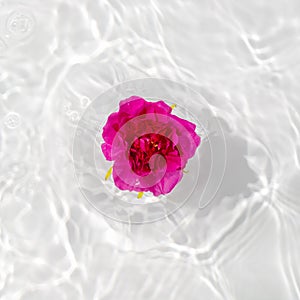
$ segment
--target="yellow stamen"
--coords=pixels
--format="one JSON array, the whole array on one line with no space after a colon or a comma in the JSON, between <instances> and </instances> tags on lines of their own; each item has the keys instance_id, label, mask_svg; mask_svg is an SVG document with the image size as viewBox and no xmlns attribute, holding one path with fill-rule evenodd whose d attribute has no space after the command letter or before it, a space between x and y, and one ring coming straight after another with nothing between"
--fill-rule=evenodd
<instances>
[{"instance_id":1,"label":"yellow stamen","mask_svg":"<svg viewBox=\"0 0 300 300\"><path fill-rule=\"evenodd\" d=\"M110 167L105 176L105 180L108 180L112 173L112 171L113 167Z\"/></svg>"},{"instance_id":2,"label":"yellow stamen","mask_svg":"<svg viewBox=\"0 0 300 300\"><path fill-rule=\"evenodd\" d=\"M173 109L176 107L176 104L173 104L170 106L172 110Z\"/></svg>"},{"instance_id":3,"label":"yellow stamen","mask_svg":"<svg viewBox=\"0 0 300 300\"><path fill-rule=\"evenodd\" d=\"M137 196L138 199L141 199L143 196L144 192L139 192Z\"/></svg>"},{"instance_id":4,"label":"yellow stamen","mask_svg":"<svg viewBox=\"0 0 300 300\"><path fill-rule=\"evenodd\" d=\"M189 171L184 169L183 172L184 173L186 174L190 172Z\"/></svg>"}]
</instances>

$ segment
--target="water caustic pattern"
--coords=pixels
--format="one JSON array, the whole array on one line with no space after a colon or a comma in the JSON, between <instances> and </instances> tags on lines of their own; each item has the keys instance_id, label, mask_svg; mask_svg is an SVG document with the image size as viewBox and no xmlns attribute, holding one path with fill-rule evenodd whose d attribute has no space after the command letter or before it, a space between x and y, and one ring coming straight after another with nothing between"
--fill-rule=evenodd
<instances>
[{"instance_id":1,"label":"water caustic pattern","mask_svg":"<svg viewBox=\"0 0 300 300\"><path fill-rule=\"evenodd\" d=\"M130 0L125 2L84 0L0 1L0 300L91 299L165 299L254 300L300 300L299 248L300 244L300 145L299 141L300 131L300 8L299 1L267 0L182 1L176 0L158 1ZM169 105L176 104L173 113L197 125L201 142L196 155L187 165L180 184L169 194L156 197L145 195L138 199L136 194L118 190L111 180L104 181L110 166L101 153L101 131L109 114L117 109L118 101L137 94L149 101L165 100Z\"/></svg>"},{"instance_id":2,"label":"water caustic pattern","mask_svg":"<svg viewBox=\"0 0 300 300\"><path fill-rule=\"evenodd\" d=\"M5 51L6 47L6 46L5 42L1 39L0 40L0 55Z\"/></svg>"}]
</instances>

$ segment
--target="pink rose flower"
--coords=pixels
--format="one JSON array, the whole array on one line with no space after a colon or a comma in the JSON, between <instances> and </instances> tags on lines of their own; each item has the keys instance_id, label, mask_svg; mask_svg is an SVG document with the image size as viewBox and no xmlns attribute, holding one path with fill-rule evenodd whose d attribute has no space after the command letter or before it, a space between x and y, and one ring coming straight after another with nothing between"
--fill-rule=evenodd
<instances>
[{"instance_id":1,"label":"pink rose flower","mask_svg":"<svg viewBox=\"0 0 300 300\"><path fill-rule=\"evenodd\" d=\"M150 191L155 196L171 192L175 186L179 183L183 175L183 171L189 159L194 156L196 150L200 143L200 138L195 132L196 125L186 120L180 118L172 114L172 108L162 101L154 102L149 102L138 96L132 96L129 98L121 101L119 105L119 111L110 114L103 129L103 135L104 142L101 146L103 154L108 161L114 161L113 168L113 177L115 185L122 190L142 192Z\"/></svg>"}]
</instances>

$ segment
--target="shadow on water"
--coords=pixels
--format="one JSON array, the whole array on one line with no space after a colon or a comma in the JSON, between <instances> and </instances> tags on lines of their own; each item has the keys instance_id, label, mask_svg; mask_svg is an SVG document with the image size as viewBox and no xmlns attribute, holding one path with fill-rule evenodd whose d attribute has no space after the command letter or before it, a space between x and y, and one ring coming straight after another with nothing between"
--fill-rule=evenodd
<instances>
[{"instance_id":1,"label":"shadow on water","mask_svg":"<svg viewBox=\"0 0 300 300\"><path fill-rule=\"evenodd\" d=\"M220 119L226 143L225 153L222 143L222 137L212 130L208 138L203 141L200 153L200 173L197 186L194 192L197 196L190 199L182 209L185 213L182 219L177 225L171 236L175 243L189 246L197 249L204 259L210 257L210 251L215 248L225 238L227 234L233 231L237 228L244 222L246 217L244 208L251 207L252 203L252 197L257 190L259 190L260 182L259 175L250 166L247 159L248 153L248 141L244 138L231 131L225 121ZM226 166L223 173L224 159L226 160ZM205 178L210 178L206 186ZM220 183L220 176L223 176Z\"/></svg>"}]
</instances>

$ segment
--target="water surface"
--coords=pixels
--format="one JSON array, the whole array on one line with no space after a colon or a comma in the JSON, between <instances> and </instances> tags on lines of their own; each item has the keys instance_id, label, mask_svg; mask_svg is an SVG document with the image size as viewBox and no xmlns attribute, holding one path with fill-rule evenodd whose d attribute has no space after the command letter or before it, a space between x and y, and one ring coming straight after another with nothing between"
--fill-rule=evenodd
<instances>
[{"instance_id":1,"label":"water surface","mask_svg":"<svg viewBox=\"0 0 300 300\"><path fill-rule=\"evenodd\" d=\"M0 1L0 282L0 300L65 299L200 299L224 299L265 300L300 299L299 247L300 215L299 189L300 173L300 103L299 99L300 53L300 5L297 0L211 1L112 1L77 0L30 1ZM201 96L202 102L177 96L177 105L188 106L207 126L211 148L204 145L200 150L201 163L198 186L185 205L162 220L142 225L118 222L102 215L84 198L75 175L72 147L78 122L94 100L121 83L150 78L166 80L186 85ZM217 172L213 173L205 197L200 197L201 179L208 177L210 149L216 149L213 162L222 169L224 158L223 143L212 120L216 120L222 128L226 145L226 170L219 189Z\"/></svg>"}]
</instances>

